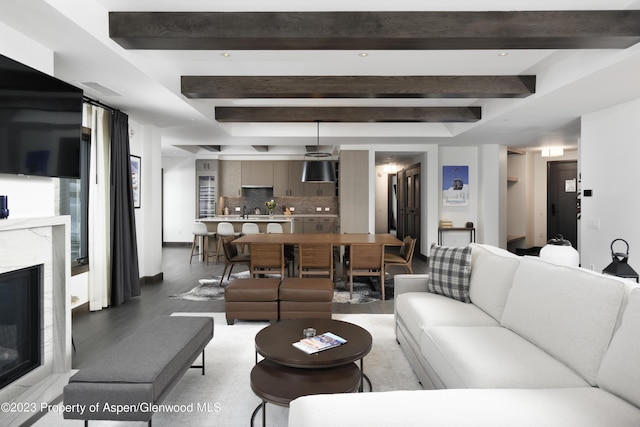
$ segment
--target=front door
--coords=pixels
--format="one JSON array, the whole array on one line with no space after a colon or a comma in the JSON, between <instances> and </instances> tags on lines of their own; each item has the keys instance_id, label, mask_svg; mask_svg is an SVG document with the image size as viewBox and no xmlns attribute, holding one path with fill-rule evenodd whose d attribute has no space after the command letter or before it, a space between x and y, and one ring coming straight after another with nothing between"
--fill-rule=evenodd
<instances>
[{"instance_id":1,"label":"front door","mask_svg":"<svg viewBox=\"0 0 640 427\"><path fill-rule=\"evenodd\" d=\"M547 239L551 239L560 234L576 248L578 244L577 239L577 161L558 161L548 163L547 192L548 196L547 203Z\"/></svg>"}]
</instances>

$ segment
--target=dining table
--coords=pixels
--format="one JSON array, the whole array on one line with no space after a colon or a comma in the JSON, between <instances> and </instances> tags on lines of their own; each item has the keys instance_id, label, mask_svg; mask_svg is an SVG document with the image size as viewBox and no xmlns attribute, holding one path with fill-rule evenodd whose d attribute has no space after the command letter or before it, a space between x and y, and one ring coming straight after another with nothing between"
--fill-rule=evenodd
<instances>
[{"instance_id":1,"label":"dining table","mask_svg":"<svg viewBox=\"0 0 640 427\"><path fill-rule=\"evenodd\" d=\"M354 244L381 244L385 246L402 246L404 242L392 234L386 233L369 234L365 233L284 233L262 234L248 234L233 240L233 244L238 245L247 245L253 243L274 243L292 245L308 244L329 243L335 246L348 246Z\"/></svg>"}]
</instances>

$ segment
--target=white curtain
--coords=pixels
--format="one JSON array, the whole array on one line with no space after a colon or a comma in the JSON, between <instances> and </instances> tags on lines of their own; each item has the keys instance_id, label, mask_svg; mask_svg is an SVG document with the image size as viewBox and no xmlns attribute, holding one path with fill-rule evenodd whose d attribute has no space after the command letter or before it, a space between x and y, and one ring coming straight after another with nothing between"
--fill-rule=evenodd
<instances>
[{"instance_id":1,"label":"white curtain","mask_svg":"<svg viewBox=\"0 0 640 427\"><path fill-rule=\"evenodd\" d=\"M90 262L89 279L89 310L96 311L109 306L110 296L110 272L111 268L110 251L110 212L109 208L110 200L110 112L100 107L91 106L91 127L92 131L91 146L89 198L89 258Z\"/></svg>"}]
</instances>

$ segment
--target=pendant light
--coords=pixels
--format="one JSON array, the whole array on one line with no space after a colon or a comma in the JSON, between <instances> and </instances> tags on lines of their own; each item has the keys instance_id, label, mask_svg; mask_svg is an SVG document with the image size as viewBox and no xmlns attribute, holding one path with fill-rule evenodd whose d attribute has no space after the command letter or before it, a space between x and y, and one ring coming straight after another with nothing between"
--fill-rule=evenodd
<instances>
[{"instance_id":1,"label":"pendant light","mask_svg":"<svg viewBox=\"0 0 640 427\"><path fill-rule=\"evenodd\" d=\"M319 132L319 121L317 121L317 146L315 152L309 152L305 154L305 157L313 158L313 160L305 160L302 171L301 182L336 182L335 162L331 160L319 160L322 158L331 157L331 153L321 152L319 146L320 139Z\"/></svg>"}]
</instances>

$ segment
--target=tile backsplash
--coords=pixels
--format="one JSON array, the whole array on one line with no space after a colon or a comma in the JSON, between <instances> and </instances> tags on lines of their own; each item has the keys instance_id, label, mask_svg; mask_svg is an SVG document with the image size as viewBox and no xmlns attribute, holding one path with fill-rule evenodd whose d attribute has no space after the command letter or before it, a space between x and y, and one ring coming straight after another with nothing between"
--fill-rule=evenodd
<instances>
[{"instance_id":1,"label":"tile backsplash","mask_svg":"<svg viewBox=\"0 0 640 427\"><path fill-rule=\"evenodd\" d=\"M217 214L222 214L224 207L229 207L229 214L241 214L244 206L247 214L254 214L257 207L260 211L260 214L269 214L264 202L272 199L276 201L277 205L274 214L283 214L286 207L296 209L291 213L296 214L339 214L338 203L338 197L334 196L301 196L273 197L272 189L264 188L247 188L244 192L245 195L241 197L223 197L221 205ZM240 207L240 212L236 212L236 207Z\"/></svg>"}]
</instances>

